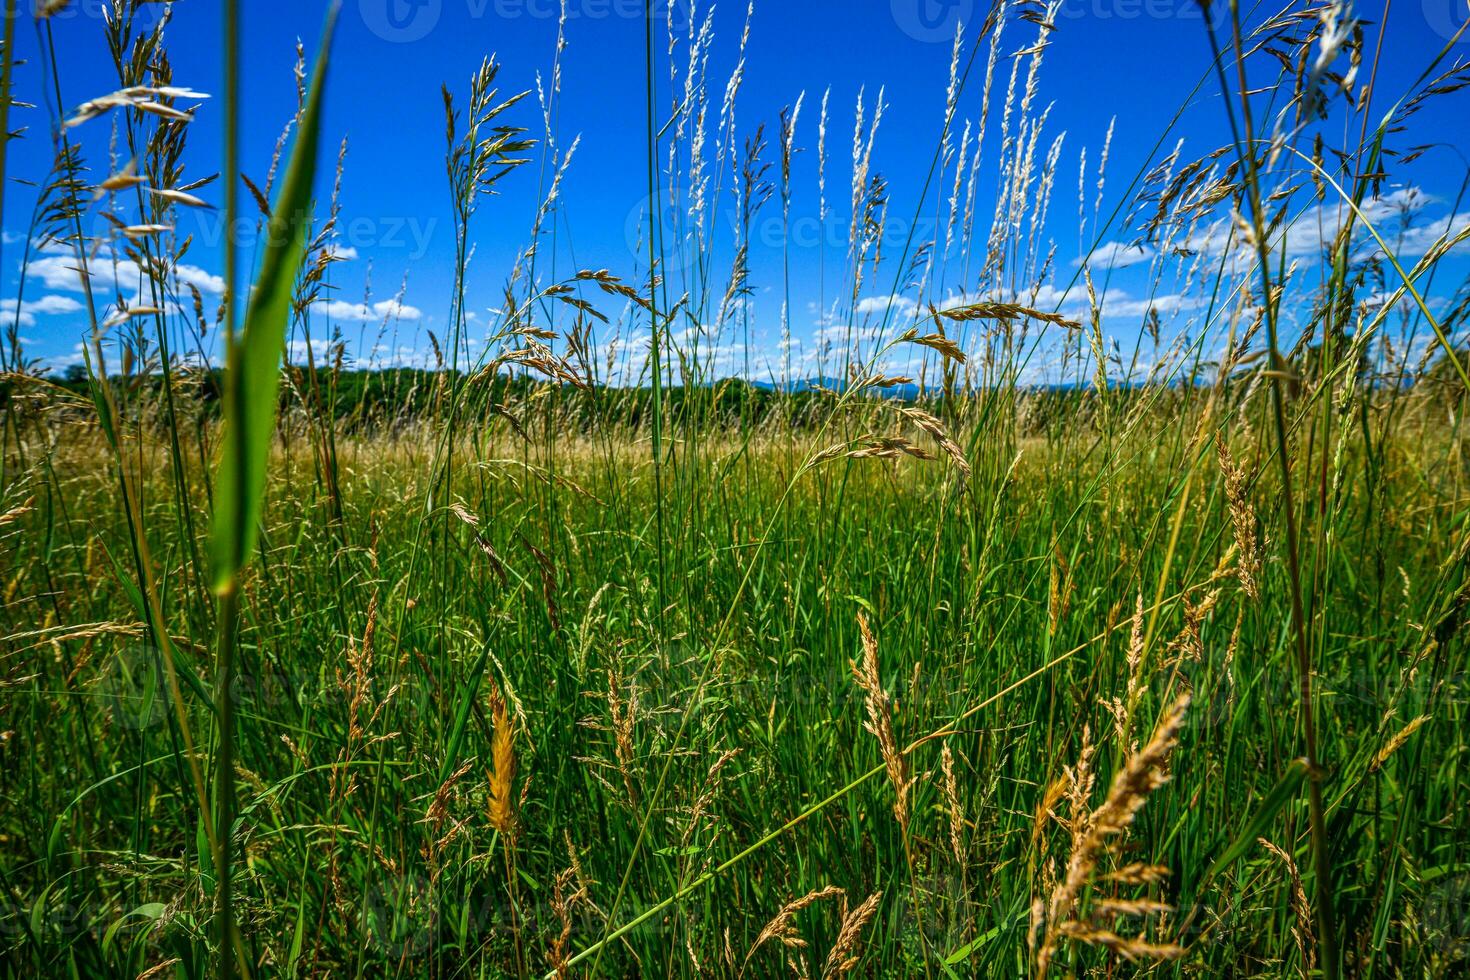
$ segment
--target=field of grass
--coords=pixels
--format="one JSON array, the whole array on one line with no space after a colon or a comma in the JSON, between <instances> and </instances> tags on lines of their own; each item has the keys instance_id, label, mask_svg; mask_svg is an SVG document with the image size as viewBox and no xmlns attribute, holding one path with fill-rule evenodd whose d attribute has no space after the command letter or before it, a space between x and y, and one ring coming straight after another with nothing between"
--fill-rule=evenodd
<instances>
[{"instance_id":1,"label":"field of grass","mask_svg":"<svg viewBox=\"0 0 1470 980\"><path fill-rule=\"evenodd\" d=\"M986 270L962 302L932 307L921 282L914 317L858 314L859 287L915 257L872 254L882 197L856 147L845 325L853 339L802 392L744 384L709 368L689 321L734 332L752 271L742 248L716 273L699 232L642 246L671 273L537 270L533 249L507 278L505 317L471 358L464 293L478 192L536 151L559 181L567 153L508 129L488 61L448 135L460 259L454 335L433 339L439 371L352 371L339 354L279 368L286 343L309 335L336 212L304 206L330 165L314 159L325 59L314 68L275 187L269 249L226 277L249 299L224 301L221 348L177 280L178 245L156 230L181 197L134 202L127 179L101 190L144 209L123 239L152 266L156 306L92 313L85 371L64 383L30 360L9 328L0 406L0 971L16 977L930 976L1455 977L1470 971L1470 787L1464 618L1470 598L1470 460L1466 456L1465 287L1446 286L1464 230L1402 260L1366 215L1397 115L1305 72L1278 79L1282 100L1325 100L1356 135L1341 157L1312 150L1309 127L1256 133L1271 93L1240 96L1235 70L1268 42L1320 49L1329 24L1315 16L1243 23L1240 11L1208 38L1237 139L1212 156L1137 177L1163 255L1173 241L1209 313L1177 337L1146 316L1131 352L1104 335L1105 300L1083 267L1085 316L1039 300L1052 260L1034 232L1054 168L1007 130L1002 171L1021 192L997 232L962 222L963 267ZM937 161L959 189L952 126L972 45L988 101L996 51L1029 45L1050 8L1018 3L958 41ZM31 234L96 262L81 230L93 184L61 128L57 161ZM187 123L129 103L114 109L154 186L165 187ZM756 140L716 161L745 173L745 201L788 195ZM1306 258L1288 252L1280 229L1324 201L1346 217ZM1413 100L1452 95L1470 74L1431 52ZM1222 207L1233 248L1196 259L1182 247ZM1022 135L1041 110L1013 74L1003 121ZM154 49L119 62L119 86L162 83ZM618 380L601 329L652 355ZM789 164L796 119L784 111L773 160ZM225 155L224 207L240 208L236 161ZM1058 386L1030 382L1030 365L1055 354ZM1371 63L1361 37L1341 53Z\"/></svg>"}]
</instances>

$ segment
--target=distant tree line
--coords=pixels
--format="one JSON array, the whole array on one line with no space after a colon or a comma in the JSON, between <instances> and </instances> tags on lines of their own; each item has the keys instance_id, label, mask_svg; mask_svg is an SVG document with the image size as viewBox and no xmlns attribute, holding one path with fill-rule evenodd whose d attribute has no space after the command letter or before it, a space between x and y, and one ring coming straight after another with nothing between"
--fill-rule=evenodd
<instances>
[{"instance_id":1,"label":"distant tree line","mask_svg":"<svg viewBox=\"0 0 1470 980\"><path fill-rule=\"evenodd\" d=\"M640 428L651 414L655 394L651 387L575 387L521 374L492 376L423 368L343 369L291 365L282 388L282 411L331 421L341 431L382 431L452 414L462 423L504 418L514 426L554 419L557 427L589 431L603 424ZM658 394L667 423L722 427L775 425L799 428L822 424L835 400L835 390L806 382L790 390L730 377L705 385L664 387ZM5 410L23 386L35 397L86 406L92 399L85 367L73 365L48 379L0 377L0 410ZM217 417L223 380L221 370L192 368L173 372L175 407L205 422ZM1018 386L1014 394L1025 399L1032 426L1043 431L1052 420L1070 417L1091 395L1091 385ZM111 378L120 410L148 411L162 403L164 376L156 372ZM1464 382L1442 351L1417 378L1405 378L1403 382L1452 400L1464 395ZM900 404L922 401L941 414L961 412L967 400L907 385L895 390L874 390L873 395ZM1318 379L1323 356L1319 347L1296 352L1293 390ZM1365 359L1354 372L1359 384L1395 389L1399 378L1375 375ZM1145 390L1141 385L1111 387L1109 396L1120 408ZM1231 389L1249 382L1258 364L1238 371L1226 384ZM1201 380L1171 385L1180 393L1209 385ZM1470 371L1469 349L1456 352L1462 367Z\"/></svg>"}]
</instances>

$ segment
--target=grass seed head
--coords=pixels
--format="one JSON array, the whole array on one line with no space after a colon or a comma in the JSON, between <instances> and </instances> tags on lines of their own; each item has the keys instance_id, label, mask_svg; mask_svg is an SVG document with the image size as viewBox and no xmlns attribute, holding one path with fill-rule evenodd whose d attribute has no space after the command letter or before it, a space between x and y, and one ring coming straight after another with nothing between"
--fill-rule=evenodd
<instances>
[{"instance_id":1,"label":"grass seed head","mask_svg":"<svg viewBox=\"0 0 1470 980\"><path fill-rule=\"evenodd\" d=\"M863 654L861 662L851 662L851 670L855 681L865 695L864 704L866 716L864 728L878 740L887 775L896 794L892 812L906 835L909 824L909 793L912 783L907 758L900 749L894 731L892 698L882 687L878 658L878 646L864 615L860 612L857 618L861 631Z\"/></svg>"}]
</instances>

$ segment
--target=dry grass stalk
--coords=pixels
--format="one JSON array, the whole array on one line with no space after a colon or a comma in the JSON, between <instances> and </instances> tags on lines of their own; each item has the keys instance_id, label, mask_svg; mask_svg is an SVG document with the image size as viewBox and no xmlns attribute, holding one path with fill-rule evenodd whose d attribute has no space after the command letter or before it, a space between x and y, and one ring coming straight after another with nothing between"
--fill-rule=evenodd
<instances>
[{"instance_id":1,"label":"dry grass stalk","mask_svg":"<svg viewBox=\"0 0 1470 980\"><path fill-rule=\"evenodd\" d=\"M902 437L883 437L870 439L862 447L844 453L847 457L855 459L893 459L905 454L923 460L932 460L937 458Z\"/></svg>"},{"instance_id":2,"label":"dry grass stalk","mask_svg":"<svg viewBox=\"0 0 1470 980\"><path fill-rule=\"evenodd\" d=\"M1170 869L1161 865L1153 865L1138 862L1129 864L1100 876L1099 880L1121 884L1142 885L1158 883L1170 875Z\"/></svg>"},{"instance_id":3,"label":"dry grass stalk","mask_svg":"<svg viewBox=\"0 0 1470 980\"><path fill-rule=\"evenodd\" d=\"M997 302L985 302L953 307L941 310L931 308L931 313L936 317L961 322L984 319L992 319L1007 322L1019 319L1033 319L1070 329L1080 329L1080 323L1055 313L1050 313L1016 304Z\"/></svg>"},{"instance_id":4,"label":"dry grass stalk","mask_svg":"<svg viewBox=\"0 0 1470 980\"><path fill-rule=\"evenodd\" d=\"M1399 750L1417 730L1430 720L1431 716L1426 714L1415 718L1389 740L1376 754L1367 772L1372 773L1378 771L1387 759Z\"/></svg>"},{"instance_id":5,"label":"dry grass stalk","mask_svg":"<svg viewBox=\"0 0 1470 980\"><path fill-rule=\"evenodd\" d=\"M455 516L470 528L477 545L489 560L493 571L503 586L509 582L505 564L496 550L480 530L480 521L478 517L456 501L448 508Z\"/></svg>"},{"instance_id":6,"label":"dry grass stalk","mask_svg":"<svg viewBox=\"0 0 1470 980\"><path fill-rule=\"evenodd\" d=\"M1085 921L1069 921L1061 925L1060 932L1067 937L1091 945L1102 946L1131 962L1142 960L1171 960L1180 958L1185 950L1176 944L1156 944L1135 938L1122 936L1113 931Z\"/></svg>"},{"instance_id":7,"label":"dry grass stalk","mask_svg":"<svg viewBox=\"0 0 1470 980\"><path fill-rule=\"evenodd\" d=\"M699 958L695 949L693 940L695 927L691 916L686 915L683 932L685 951L689 959L695 976L705 976L705 969Z\"/></svg>"},{"instance_id":8,"label":"dry grass stalk","mask_svg":"<svg viewBox=\"0 0 1470 980\"><path fill-rule=\"evenodd\" d=\"M420 822L427 826L429 837L422 850L430 869L430 884L436 883L443 870L442 856L451 843L458 837L469 818L454 820L451 814L451 803L455 795L455 787L473 767L474 761L470 760L465 762L442 782L431 798L424 817Z\"/></svg>"},{"instance_id":9,"label":"dry grass stalk","mask_svg":"<svg viewBox=\"0 0 1470 980\"><path fill-rule=\"evenodd\" d=\"M1087 834L1091 819L1090 801L1096 778L1092 765L1095 746L1091 738L1090 727L1084 725L1081 747L1076 764L1065 769L1065 778L1068 789L1069 820L1067 825L1073 841L1081 839Z\"/></svg>"},{"instance_id":10,"label":"dry grass stalk","mask_svg":"<svg viewBox=\"0 0 1470 980\"><path fill-rule=\"evenodd\" d=\"M370 601L364 633L360 644L350 644L346 656L352 675L350 683L349 720L351 725L350 738L362 738L363 728L360 722L360 711L367 699L371 690L377 610L376 594Z\"/></svg>"},{"instance_id":11,"label":"dry grass stalk","mask_svg":"<svg viewBox=\"0 0 1470 980\"><path fill-rule=\"evenodd\" d=\"M901 385L913 384L915 379L904 375L880 375L870 376L862 382L862 387L870 387L887 389Z\"/></svg>"},{"instance_id":12,"label":"dry grass stalk","mask_svg":"<svg viewBox=\"0 0 1470 980\"><path fill-rule=\"evenodd\" d=\"M348 728L347 736L332 777L332 799L337 802L347 799L357 788L357 778L346 764L360 750L397 737L396 731L370 736L369 732L399 691L399 685L394 685L380 698L375 700L373 694L376 632L378 612L378 599L376 592L370 599L363 635L360 641L350 639L345 655L348 669L345 673L339 668L336 672L338 687L348 698L347 718Z\"/></svg>"},{"instance_id":13,"label":"dry grass stalk","mask_svg":"<svg viewBox=\"0 0 1470 980\"><path fill-rule=\"evenodd\" d=\"M146 970L138 975L136 980L154 980L167 974L174 967L182 961L179 957L172 957Z\"/></svg>"},{"instance_id":14,"label":"dry grass stalk","mask_svg":"<svg viewBox=\"0 0 1470 980\"><path fill-rule=\"evenodd\" d=\"M1304 979L1312 975L1316 966L1316 950L1311 907L1306 894L1297 865L1289 853L1265 838L1258 838L1258 842L1281 861L1287 869L1291 884L1291 904L1296 921L1292 929L1292 934L1297 946L1300 959L1299 968Z\"/></svg>"},{"instance_id":15,"label":"dry grass stalk","mask_svg":"<svg viewBox=\"0 0 1470 980\"><path fill-rule=\"evenodd\" d=\"M147 627L141 623L114 623L106 622L79 624L74 626L51 625L49 616L47 624L40 629L4 635L3 640L8 644L18 644L22 641L36 641L25 645L14 645L9 648L16 652L32 650L50 644L53 648L64 642L88 640L102 636L141 637Z\"/></svg>"},{"instance_id":16,"label":"dry grass stalk","mask_svg":"<svg viewBox=\"0 0 1470 980\"><path fill-rule=\"evenodd\" d=\"M537 564L540 575L543 599L545 603L547 614L553 630L559 632L561 628L559 605L557 598L558 584L555 566L547 554L522 536L521 542L532 554Z\"/></svg>"},{"instance_id":17,"label":"dry grass stalk","mask_svg":"<svg viewBox=\"0 0 1470 980\"><path fill-rule=\"evenodd\" d=\"M473 759L464 763L444 780L432 796L423 821L436 833L449 820L449 805L454 787L469 771L473 766Z\"/></svg>"},{"instance_id":18,"label":"dry grass stalk","mask_svg":"<svg viewBox=\"0 0 1470 980\"><path fill-rule=\"evenodd\" d=\"M1256 516L1250 503L1248 491L1249 479L1243 468L1234 463L1223 435L1216 440L1220 468L1225 480L1226 495L1236 547L1236 572L1242 589L1252 601L1258 601L1260 596L1259 588L1262 560L1256 533Z\"/></svg>"},{"instance_id":19,"label":"dry grass stalk","mask_svg":"<svg viewBox=\"0 0 1470 980\"><path fill-rule=\"evenodd\" d=\"M891 697L882 687L878 661L878 648L865 616L859 612L857 618L862 636L863 656L861 664L855 661L851 662L851 670L855 681L865 694L864 705L867 718L863 727L877 738L889 780L896 794L893 812L907 838L909 823L909 793L912 783L907 758L900 749L893 728L893 702Z\"/></svg>"},{"instance_id":20,"label":"dry grass stalk","mask_svg":"<svg viewBox=\"0 0 1470 980\"><path fill-rule=\"evenodd\" d=\"M1103 899L1093 904L1091 909L1092 915L1098 918L1110 918L1127 917L1166 913L1172 911L1172 906L1152 899Z\"/></svg>"},{"instance_id":21,"label":"dry grass stalk","mask_svg":"<svg viewBox=\"0 0 1470 980\"><path fill-rule=\"evenodd\" d=\"M1130 755L1121 771L1115 776L1104 803L1087 814L1084 797L1075 789L1077 782L1092 778L1082 770L1091 750L1084 737L1083 759L1068 773L1074 788L1072 799L1074 812L1070 825L1071 851L1063 878L1052 891L1044 909L1045 933L1036 956L1037 977L1045 977L1063 937L1106 947L1128 958L1174 959L1184 952L1174 944L1157 946L1139 940L1125 939L1075 915L1082 891L1094 872L1111 839L1125 832L1152 792L1168 780L1167 764L1183 725L1190 698L1183 694L1164 715L1146 746Z\"/></svg>"},{"instance_id":22,"label":"dry grass stalk","mask_svg":"<svg viewBox=\"0 0 1470 980\"><path fill-rule=\"evenodd\" d=\"M1180 632L1170 643L1170 649L1176 652L1177 660L1202 661L1204 654L1202 635L1202 625L1213 611L1220 597L1220 590L1214 587L1205 592L1204 596L1196 603L1187 592L1181 597L1184 613L1184 625Z\"/></svg>"},{"instance_id":23,"label":"dry grass stalk","mask_svg":"<svg viewBox=\"0 0 1470 980\"><path fill-rule=\"evenodd\" d=\"M559 923L560 929L552 943L547 957L557 978L568 977L569 946L572 929L572 911L577 904L587 900L586 887L578 882L580 872L574 867L569 867L557 875L554 881L550 902L551 908Z\"/></svg>"},{"instance_id":24,"label":"dry grass stalk","mask_svg":"<svg viewBox=\"0 0 1470 980\"><path fill-rule=\"evenodd\" d=\"M1235 677L1233 667L1238 650L1241 632L1244 620L1244 605L1237 609L1237 617L1225 653L1222 665L1228 687L1227 706L1233 708L1235 701Z\"/></svg>"},{"instance_id":25,"label":"dry grass stalk","mask_svg":"<svg viewBox=\"0 0 1470 980\"><path fill-rule=\"evenodd\" d=\"M942 422L934 416L918 408L906 407L899 409L901 415L929 435L940 449L961 472L966 481L972 475L972 469L962 450L949 435Z\"/></svg>"},{"instance_id":26,"label":"dry grass stalk","mask_svg":"<svg viewBox=\"0 0 1470 980\"><path fill-rule=\"evenodd\" d=\"M809 468L845 455L849 452L849 443L837 443L819 451L812 456L810 461L807 465Z\"/></svg>"},{"instance_id":27,"label":"dry grass stalk","mask_svg":"<svg viewBox=\"0 0 1470 980\"><path fill-rule=\"evenodd\" d=\"M1132 718L1145 687L1142 665L1145 650L1144 609L1142 593L1138 592L1135 607L1131 620L1129 644L1125 657L1128 670L1128 687L1126 697L1121 701L1114 696L1108 704L1109 711L1113 714L1118 744L1126 751L1132 751Z\"/></svg>"},{"instance_id":28,"label":"dry grass stalk","mask_svg":"<svg viewBox=\"0 0 1470 980\"><path fill-rule=\"evenodd\" d=\"M1071 569L1058 543L1053 540L1052 557L1049 568L1048 615L1049 633L1054 635L1069 611L1074 583Z\"/></svg>"},{"instance_id":29,"label":"dry grass stalk","mask_svg":"<svg viewBox=\"0 0 1470 980\"><path fill-rule=\"evenodd\" d=\"M632 287L625 284L607 269L599 270L583 270L576 275L577 280L593 282L606 293L627 299L645 310L652 310L652 302Z\"/></svg>"},{"instance_id":30,"label":"dry grass stalk","mask_svg":"<svg viewBox=\"0 0 1470 980\"><path fill-rule=\"evenodd\" d=\"M966 363L967 357L963 351L954 340L946 336L942 331L925 335L918 335L916 331L910 330L899 340L913 343L930 348L938 352L946 359L962 364Z\"/></svg>"},{"instance_id":31,"label":"dry grass stalk","mask_svg":"<svg viewBox=\"0 0 1470 980\"><path fill-rule=\"evenodd\" d=\"M208 99L208 95L185 88L142 86L132 86L127 88L84 102L64 125L71 128L103 115L114 108L125 106L181 123L188 122L194 118L192 114L155 99ZM46 0L46 5L54 8L53 13L38 14L38 18L48 17L65 6L65 0Z\"/></svg>"},{"instance_id":32,"label":"dry grass stalk","mask_svg":"<svg viewBox=\"0 0 1470 980\"><path fill-rule=\"evenodd\" d=\"M1038 803L1034 817L1031 837L1028 849L1031 855L1031 871L1034 876L1036 857L1040 854L1039 847L1050 821L1055 818L1055 807L1067 793L1070 785L1069 778L1065 774L1050 782Z\"/></svg>"},{"instance_id":33,"label":"dry grass stalk","mask_svg":"<svg viewBox=\"0 0 1470 980\"><path fill-rule=\"evenodd\" d=\"M616 670L608 670L607 698L614 739L614 748L619 770L622 776L630 807L636 808L639 802L634 779L635 750L634 745L634 727L637 711L637 700L636 691L630 692L626 699L622 692L623 685Z\"/></svg>"},{"instance_id":34,"label":"dry grass stalk","mask_svg":"<svg viewBox=\"0 0 1470 980\"><path fill-rule=\"evenodd\" d=\"M949 838L952 852L958 865L963 868L965 863L963 841L964 813L959 797L954 769L954 757L947 740L941 749L941 767L944 779L943 786L949 821Z\"/></svg>"},{"instance_id":35,"label":"dry grass stalk","mask_svg":"<svg viewBox=\"0 0 1470 980\"><path fill-rule=\"evenodd\" d=\"M775 940L788 949L805 949L808 945L806 941L794 927L794 919L800 911L820 901L846 895L842 888L829 885L788 902L767 924L758 935L741 964L740 973L743 973L752 956L766 943Z\"/></svg>"},{"instance_id":36,"label":"dry grass stalk","mask_svg":"<svg viewBox=\"0 0 1470 980\"><path fill-rule=\"evenodd\" d=\"M1132 678L1141 676L1141 667L1144 651L1145 634L1144 629L1144 607L1142 594L1140 590L1136 596L1135 608L1130 625L1130 636L1129 645L1126 657L1130 675L1130 694L1132 691Z\"/></svg>"},{"instance_id":37,"label":"dry grass stalk","mask_svg":"<svg viewBox=\"0 0 1470 980\"><path fill-rule=\"evenodd\" d=\"M508 836L513 836L516 824L516 796L514 786L516 772L515 731L505 700L498 687L492 683L489 690L488 699L492 723L491 767L488 773L488 816L490 824L497 831Z\"/></svg>"},{"instance_id":38,"label":"dry grass stalk","mask_svg":"<svg viewBox=\"0 0 1470 980\"><path fill-rule=\"evenodd\" d=\"M0 515L0 527L3 527L19 520L28 513L32 512L35 498L32 496L20 505Z\"/></svg>"},{"instance_id":39,"label":"dry grass stalk","mask_svg":"<svg viewBox=\"0 0 1470 980\"><path fill-rule=\"evenodd\" d=\"M838 936L824 963L822 974L823 980L840 977L851 971L861 959L859 945L863 930L876 913L882 895L881 891L872 894L857 907L849 911L843 896L842 921Z\"/></svg>"},{"instance_id":40,"label":"dry grass stalk","mask_svg":"<svg viewBox=\"0 0 1470 980\"><path fill-rule=\"evenodd\" d=\"M722 773L728 764L741 754L741 749L731 749L721 753L707 771L704 787L690 809L690 817L681 836L681 845L687 845L694 835L707 815L723 787Z\"/></svg>"},{"instance_id":41,"label":"dry grass stalk","mask_svg":"<svg viewBox=\"0 0 1470 980\"><path fill-rule=\"evenodd\" d=\"M1026 939L1028 953L1033 956L1037 956L1037 945L1046 916L1046 901L1041 895L1037 894L1033 898L1029 911L1029 921ZM1048 861L1044 868L1043 880L1044 890L1048 890L1055 883L1054 862Z\"/></svg>"}]
</instances>

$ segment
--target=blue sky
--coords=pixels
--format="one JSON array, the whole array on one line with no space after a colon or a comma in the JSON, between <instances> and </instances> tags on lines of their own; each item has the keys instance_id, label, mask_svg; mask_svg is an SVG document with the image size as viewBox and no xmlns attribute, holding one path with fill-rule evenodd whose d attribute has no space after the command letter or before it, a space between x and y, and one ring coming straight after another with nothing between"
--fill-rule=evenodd
<instances>
[{"instance_id":1,"label":"blue sky","mask_svg":"<svg viewBox=\"0 0 1470 980\"><path fill-rule=\"evenodd\" d=\"M444 168L443 82L463 100L469 77L487 53L499 55L504 93L549 86L558 30L558 0L346 0L333 58L323 136L328 161L342 137L348 140L339 246L350 259L333 267L334 305L317 311L337 323L357 350L389 357L427 354L426 331L444 335L453 278L454 238ZM774 145L778 111L805 95L796 133L792 213L808 233L790 246L790 328L799 346L833 321L834 272L845 261L845 238L822 249L810 240L817 204L815 144L819 101L830 90L828 196L845 237L854 106L861 90L869 120L881 86L885 106L870 168L888 179L893 228L914 213L943 122L955 17L980 18L970 0L867 0L851 3L765 1L754 7L735 117L739 139L763 122ZM1056 247L1052 284L1065 288L1079 254L1078 154L1094 169L1113 125L1102 213L1112 210L1135 175L1157 162L1156 142L1181 105L1185 109L1162 152L1183 138L1185 159L1219 146L1229 135L1213 76L1189 99L1208 66L1208 44L1199 8L1188 0L1065 0L1040 75L1037 108L1051 105L1041 140L1044 149L1062 134L1053 202L1042 232ZM562 151L579 139L560 192L553 230L537 260L545 277L601 267L631 279L641 270L638 229L646 198L644 23L635 0L569 0L555 136ZM296 97L292 71L298 37L313 52L327 4L313 0L245 4L244 171L259 182ZM469 305L483 334L533 222L545 180L536 162L509 175L475 216ZM1368 26L1370 46L1385 31L1376 105L1386 106L1404 90L1463 16L1464 0L1429 0L1395 6L1385 24ZM60 61L63 112L118 87L103 44L98 0L78 1L51 21ZM19 308L27 353L64 365L88 328L55 256L49 276L32 273ZM15 110L14 123L30 127L10 149L9 175L42 180L51 162L50 121L37 27L27 12L18 27L17 97L38 107ZM178 0L167 34L176 83L208 94L222 91L217 2ZM752 247L748 324L762 363L780 361L783 250L769 226ZM1467 168L1457 149L1432 149L1394 178L1418 189L1422 222L1445 221ZM712 112L737 61L746 6L727 0L716 7L709 66ZM1116 264L1106 285L1119 313L1107 328L1125 346L1138 334L1138 307L1149 290L1149 263ZM12 182L6 189L4 275L7 317L14 315L21 246L35 191ZM1464 142L1468 89L1430 104L1399 144ZM210 299L219 268L217 212L185 210L177 231L196 235L186 262ZM219 103L204 100L192 125L185 179L219 170ZM109 127L105 117L76 128L96 180L106 177ZM1013 20L1003 37L996 87L1003 89L1012 53L1035 43L1036 28ZM984 49L957 108L961 120L979 115ZM984 236L995 195L991 158L982 164L977 206ZM511 120L543 136L535 94L511 110ZM728 231L717 235L712 261L721 284L733 254ZM659 22L659 114L672 104ZM867 299L889 295L894 267L860 290ZM736 207L727 173L716 213L726 221ZM949 272L941 292L965 286L957 272ZM1360 6L1357 16L1375 22L1384 12ZM932 191L921 213L944 210ZM1103 237L1123 242L1133 236L1121 227ZM781 214L776 198L765 209L768 222ZM220 204L218 183L199 193ZM681 0L676 21L682 29L688 6Z\"/></svg>"}]
</instances>

